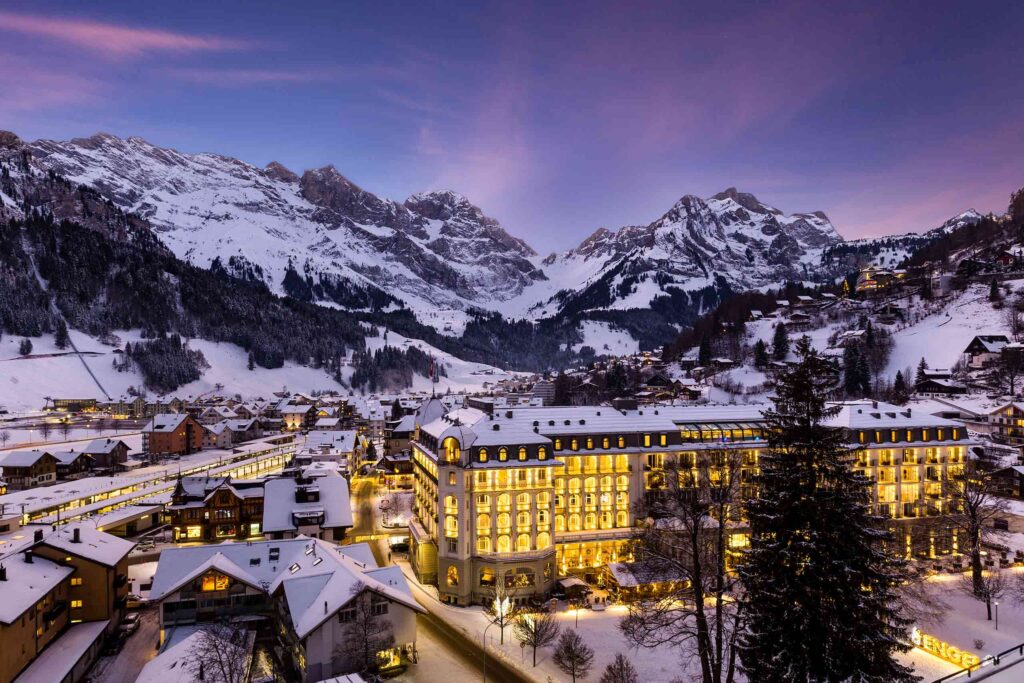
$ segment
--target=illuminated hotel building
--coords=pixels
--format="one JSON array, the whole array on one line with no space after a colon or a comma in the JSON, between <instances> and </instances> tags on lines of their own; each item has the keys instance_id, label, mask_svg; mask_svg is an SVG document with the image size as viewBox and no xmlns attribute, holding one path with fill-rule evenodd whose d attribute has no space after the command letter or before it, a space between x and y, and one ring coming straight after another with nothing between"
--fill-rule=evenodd
<instances>
[{"instance_id":1,"label":"illuminated hotel building","mask_svg":"<svg viewBox=\"0 0 1024 683\"><path fill-rule=\"evenodd\" d=\"M740 496L754 495L759 456L765 445L762 405L740 406L652 406L624 411L609 406L495 408L493 414L469 407L416 423L412 441L415 480L414 521L410 524L412 565L420 582L437 584L442 599L459 605L484 601L500 580L520 597L549 592L556 577L572 574L587 576L608 562L627 560L636 506L647 489L658 486L665 464L673 460L695 470L727 451L739 451L742 462ZM939 515L944 510L940 482L964 464L967 432L959 423L867 401L844 404L835 422L850 434L856 467L878 482L873 493L877 510L896 520ZM741 518L734 521L730 546L741 548L747 539ZM949 544L930 531L930 553L948 552Z\"/></svg>"}]
</instances>

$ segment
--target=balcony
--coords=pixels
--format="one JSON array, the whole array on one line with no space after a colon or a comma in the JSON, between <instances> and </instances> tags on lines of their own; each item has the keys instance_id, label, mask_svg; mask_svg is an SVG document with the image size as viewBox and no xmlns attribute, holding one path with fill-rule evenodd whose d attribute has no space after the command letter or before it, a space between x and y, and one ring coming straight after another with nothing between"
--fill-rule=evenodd
<instances>
[{"instance_id":1,"label":"balcony","mask_svg":"<svg viewBox=\"0 0 1024 683\"><path fill-rule=\"evenodd\" d=\"M118 574L114 582L114 588L120 588L124 586L128 583L128 576L124 574Z\"/></svg>"}]
</instances>

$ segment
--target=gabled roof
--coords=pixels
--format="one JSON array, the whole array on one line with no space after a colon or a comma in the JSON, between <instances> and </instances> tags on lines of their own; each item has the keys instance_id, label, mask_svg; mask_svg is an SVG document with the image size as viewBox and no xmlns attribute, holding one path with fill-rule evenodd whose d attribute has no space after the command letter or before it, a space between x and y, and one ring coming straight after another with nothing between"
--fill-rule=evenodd
<instances>
[{"instance_id":1,"label":"gabled roof","mask_svg":"<svg viewBox=\"0 0 1024 683\"><path fill-rule=\"evenodd\" d=\"M209 571L214 570L244 583L255 589L262 590L260 579L255 576L222 552L219 549L199 563L186 567L171 580L158 584L157 580L160 576L160 571L164 564L164 558L162 554L150 593L151 599L159 600Z\"/></svg>"},{"instance_id":2,"label":"gabled roof","mask_svg":"<svg viewBox=\"0 0 1024 683\"><path fill-rule=\"evenodd\" d=\"M319 502L296 502L296 492L300 486L294 478L283 477L266 480L264 491L264 506L262 526L264 532L295 531L296 527L293 521L293 512L323 512L324 516L323 528L351 527L353 522L348 483L344 477L335 473L316 478L310 486L315 486L319 491Z\"/></svg>"},{"instance_id":3,"label":"gabled roof","mask_svg":"<svg viewBox=\"0 0 1024 683\"><path fill-rule=\"evenodd\" d=\"M150 422L142 430L148 432L167 433L174 432L189 416L186 414L159 414L154 416Z\"/></svg>"},{"instance_id":4,"label":"gabled roof","mask_svg":"<svg viewBox=\"0 0 1024 683\"><path fill-rule=\"evenodd\" d=\"M42 544L98 563L110 567L116 566L136 546L134 542L98 530L90 523L77 522L58 527L56 531L44 536ZM74 532L77 528L79 535L79 542L74 542Z\"/></svg>"},{"instance_id":5,"label":"gabled roof","mask_svg":"<svg viewBox=\"0 0 1024 683\"><path fill-rule=\"evenodd\" d=\"M82 451L77 451L72 450L68 451L57 451L52 453L60 465L70 465L80 458L84 457L87 458L92 459L91 455Z\"/></svg>"},{"instance_id":6,"label":"gabled roof","mask_svg":"<svg viewBox=\"0 0 1024 683\"><path fill-rule=\"evenodd\" d=\"M54 452L36 449L29 450L13 451L0 458L0 467L30 467L35 464L47 454L55 458Z\"/></svg>"},{"instance_id":7,"label":"gabled roof","mask_svg":"<svg viewBox=\"0 0 1024 683\"><path fill-rule=\"evenodd\" d=\"M0 600L0 623L11 624L75 571L72 567L64 566L39 556L34 556L32 562L26 562L24 552L13 555L9 555L0 562L7 569L7 581L0 585L5 587Z\"/></svg>"},{"instance_id":8,"label":"gabled roof","mask_svg":"<svg viewBox=\"0 0 1024 683\"><path fill-rule=\"evenodd\" d=\"M96 439L90 442L82 451L90 454L108 454L112 452L120 446L129 447L123 441L115 439L105 438L107 439Z\"/></svg>"}]
</instances>

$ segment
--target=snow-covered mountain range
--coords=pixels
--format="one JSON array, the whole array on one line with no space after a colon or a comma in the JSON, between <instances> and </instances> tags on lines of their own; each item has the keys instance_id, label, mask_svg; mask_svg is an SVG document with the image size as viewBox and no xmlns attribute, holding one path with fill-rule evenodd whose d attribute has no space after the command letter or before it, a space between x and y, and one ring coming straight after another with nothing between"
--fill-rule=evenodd
<instances>
[{"instance_id":1,"label":"snow-covered mountain range","mask_svg":"<svg viewBox=\"0 0 1024 683\"><path fill-rule=\"evenodd\" d=\"M816 280L834 274L821 266L821 253L842 239L822 212L786 214L733 187L706 200L687 194L654 223L598 230L573 250L544 258L457 192L420 192L399 203L359 188L332 166L296 173L275 162L261 168L223 155L182 153L139 139L100 134L68 141L41 140L27 144L36 166L97 189L121 208L145 217L176 256L204 267L217 263L235 274L262 279L272 290L291 294L285 279L302 284L312 299L352 308L395 298L418 314L439 309L484 309L512 316L550 317L560 313L648 308L655 299L712 288L740 290L775 285L787 279Z\"/></svg>"}]
</instances>

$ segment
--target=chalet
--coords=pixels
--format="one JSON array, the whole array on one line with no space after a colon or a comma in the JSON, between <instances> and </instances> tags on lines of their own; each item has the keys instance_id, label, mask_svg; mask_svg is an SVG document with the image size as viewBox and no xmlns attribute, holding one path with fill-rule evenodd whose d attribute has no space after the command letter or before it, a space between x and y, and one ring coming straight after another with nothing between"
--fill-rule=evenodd
<instances>
[{"instance_id":1,"label":"chalet","mask_svg":"<svg viewBox=\"0 0 1024 683\"><path fill-rule=\"evenodd\" d=\"M1009 402L989 412L989 422L992 426L992 436L995 441L1017 446L1024 445L1024 403L1018 402Z\"/></svg>"},{"instance_id":2,"label":"chalet","mask_svg":"<svg viewBox=\"0 0 1024 683\"><path fill-rule=\"evenodd\" d=\"M325 417L317 420L315 424L315 429L320 431L327 430L337 430L341 429L341 419L336 417Z\"/></svg>"},{"instance_id":3,"label":"chalet","mask_svg":"<svg viewBox=\"0 0 1024 683\"><path fill-rule=\"evenodd\" d=\"M10 490L21 490L54 484L57 480L57 460L51 452L36 449L8 452L0 461L4 479Z\"/></svg>"},{"instance_id":4,"label":"chalet","mask_svg":"<svg viewBox=\"0 0 1024 683\"><path fill-rule=\"evenodd\" d=\"M412 488L414 483L413 474L413 463L408 452L394 454L385 454L378 463L377 468L382 482L388 490Z\"/></svg>"},{"instance_id":5,"label":"chalet","mask_svg":"<svg viewBox=\"0 0 1024 683\"><path fill-rule=\"evenodd\" d=\"M306 404L300 405L289 402L278 410L283 421L283 428L288 431L294 431L313 428L317 419L316 408L311 404Z\"/></svg>"},{"instance_id":6,"label":"chalet","mask_svg":"<svg viewBox=\"0 0 1024 683\"><path fill-rule=\"evenodd\" d=\"M904 321L906 318L906 312L904 308L893 303L889 302L875 309L874 312L880 322L887 324L893 324L899 321Z\"/></svg>"},{"instance_id":7,"label":"chalet","mask_svg":"<svg viewBox=\"0 0 1024 683\"><path fill-rule=\"evenodd\" d=\"M1003 250L994 259L998 265L1004 268L1008 268L1017 264L1020 259L1018 254L1008 250Z\"/></svg>"},{"instance_id":8,"label":"chalet","mask_svg":"<svg viewBox=\"0 0 1024 683\"><path fill-rule=\"evenodd\" d=\"M262 529L267 538L275 539L294 538L300 535L340 543L353 522L347 479L337 474L325 473L324 476L313 477L302 475L294 477L282 477L265 480Z\"/></svg>"},{"instance_id":9,"label":"chalet","mask_svg":"<svg viewBox=\"0 0 1024 683\"><path fill-rule=\"evenodd\" d=\"M921 376L928 379L943 380L952 378L952 371L947 368L925 368L920 371Z\"/></svg>"},{"instance_id":10,"label":"chalet","mask_svg":"<svg viewBox=\"0 0 1024 683\"><path fill-rule=\"evenodd\" d=\"M925 396L950 396L963 395L968 393L968 388L966 385L947 378L930 378L926 377L919 381L915 385L915 393Z\"/></svg>"},{"instance_id":11,"label":"chalet","mask_svg":"<svg viewBox=\"0 0 1024 683\"><path fill-rule=\"evenodd\" d=\"M161 641L178 627L228 617L273 619L275 633L281 638L280 654L297 669L296 683L310 683L363 670L366 662L354 659L345 646L356 638L363 612L379 618L380 632L375 632L371 653L385 673L409 664L405 654L413 649L416 639L416 616L426 611L414 600L400 567L378 567L368 546L364 543L340 546L317 539L299 538L166 549L162 552L149 597L159 603Z\"/></svg>"},{"instance_id":12,"label":"chalet","mask_svg":"<svg viewBox=\"0 0 1024 683\"><path fill-rule=\"evenodd\" d=\"M754 321L760 320L765 317L761 310L754 309L750 311L749 320Z\"/></svg>"},{"instance_id":13,"label":"chalet","mask_svg":"<svg viewBox=\"0 0 1024 683\"><path fill-rule=\"evenodd\" d=\"M214 424L203 424L203 449L227 449L231 447L233 443L233 436L232 432L228 426L227 421Z\"/></svg>"},{"instance_id":14,"label":"chalet","mask_svg":"<svg viewBox=\"0 0 1024 683\"><path fill-rule=\"evenodd\" d=\"M854 330L847 330L839 332L836 338L835 346L843 348L848 346L855 345L862 343L866 335L866 331L862 329L858 329Z\"/></svg>"},{"instance_id":15,"label":"chalet","mask_svg":"<svg viewBox=\"0 0 1024 683\"><path fill-rule=\"evenodd\" d=\"M991 477L995 491L998 495L1010 498L1020 499L1024 499L1024 466L1019 465L1015 465L998 469L992 472Z\"/></svg>"},{"instance_id":16,"label":"chalet","mask_svg":"<svg viewBox=\"0 0 1024 683\"><path fill-rule=\"evenodd\" d=\"M204 424L213 424L225 420L234 419L238 417L237 413L229 407L223 406L212 406L203 410L199 416L199 421Z\"/></svg>"},{"instance_id":17,"label":"chalet","mask_svg":"<svg viewBox=\"0 0 1024 683\"><path fill-rule=\"evenodd\" d=\"M179 542L235 540L263 536L262 526L264 497L264 481L234 480L228 477L187 476L178 478L171 496L171 502L167 507L174 540Z\"/></svg>"},{"instance_id":18,"label":"chalet","mask_svg":"<svg viewBox=\"0 0 1024 683\"><path fill-rule=\"evenodd\" d=\"M262 437L263 433L259 421L254 418L246 419L230 419L225 422L232 435L232 439L233 443L248 441Z\"/></svg>"},{"instance_id":19,"label":"chalet","mask_svg":"<svg viewBox=\"0 0 1024 683\"><path fill-rule=\"evenodd\" d=\"M93 465L95 469L112 471L118 469L127 459L129 448L127 444L120 440L108 438L94 439L82 450L93 458Z\"/></svg>"},{"instance_id":20,"label":"chalet","mask_svg":"<svg viewBox=\"0 0 1024 683\"><path fill-rule=\"evenodd\" d=\"M1004 347L1011 342L1005 335L978 335L973 338L963 352L967 356L969 368L980 369L998 360Z\"/></svg>"},{"instance_id":21,"label":"chalet","mask_svg":"<svg viewBox=\"0 0 1024 683\"><path fill-rule=\"evenodd\" d=\"M817 303L813 297L806 295L797 295L795 305L798 307L805 308L813 306Z\"/></svg>"},{"instance_id":22,"label":"chalet","mask_svg":"<svg viewBox=\"0 0 1024 683\"><path fill-rule=\"evenodd\" d=\"M186 414L156 414L142 430L142 449L145 453L157 455L171 454L178 455L187 455L201 450L203 446L203 426L192 417Z\"/></svg>"},{"instance_id":23,"label":"chalet","mask_svg":"<svg viewBox=\"0 0 1024 683\"><path fill-rule=\"evenodd\" d=\"M996 271L996 265L995 263L975 258L966 258L957 263L956 275L960 277L970 277L982 273Z\"/></svg>"},{"instance_id":24,"label":"chalet","mask_svg":"<svg viewBox=\"0 0 1024 683\"><path fill-rule=\"evenodd\" d=\"M70 451L54 451L53 455L57 461L56 471L58 480L63 481L81 478L89 475L93 467L93 459L89 454L82 451L68 450Z\"/></svg>"},{"instance_id":25,"label":"chalet","mask_svg":"<svg viewBox=\"0 0 1024 683\"><path fill-rule=\"evenodd\" d=\"M802 311L793 311L788 317L786 324L789 327L794 330L801 329L808 327L812 319L811 315Z\"/></svg>"}]
</instances>

